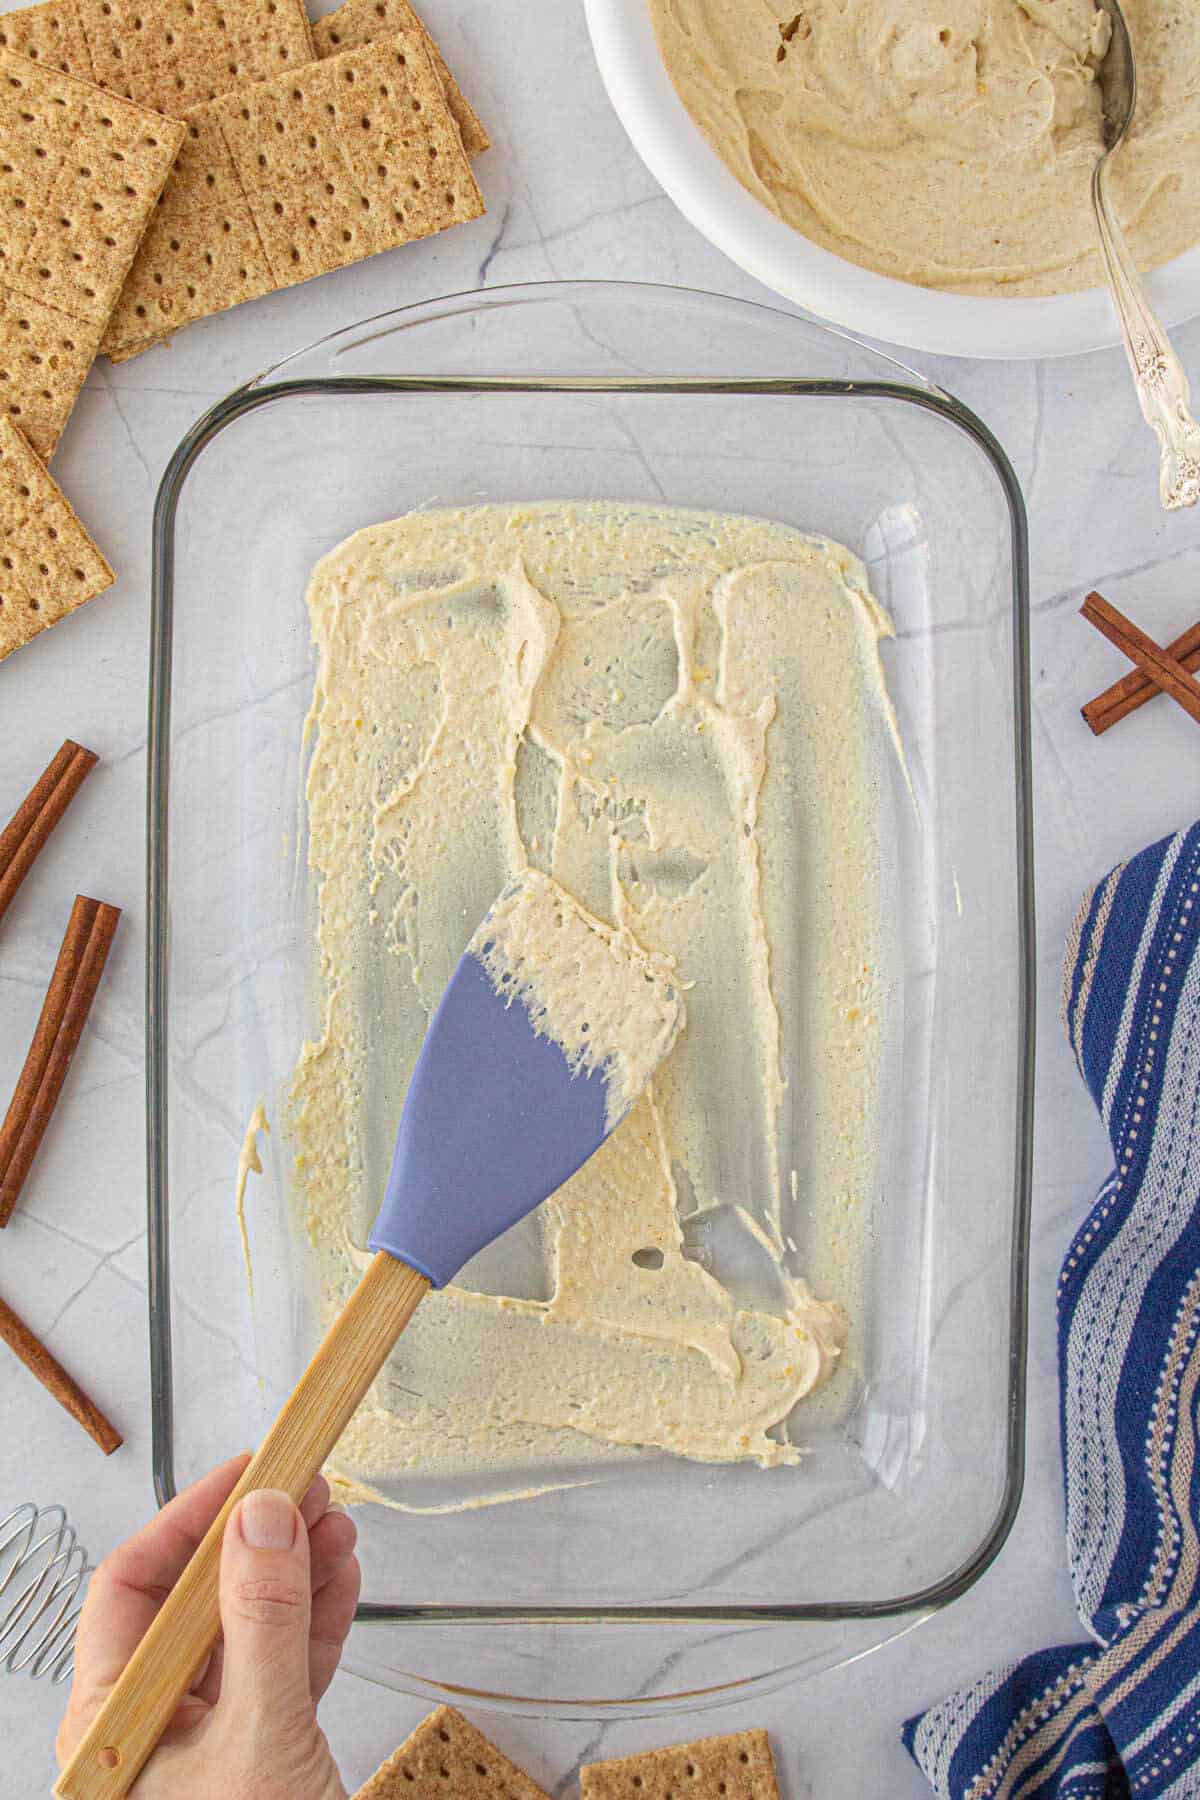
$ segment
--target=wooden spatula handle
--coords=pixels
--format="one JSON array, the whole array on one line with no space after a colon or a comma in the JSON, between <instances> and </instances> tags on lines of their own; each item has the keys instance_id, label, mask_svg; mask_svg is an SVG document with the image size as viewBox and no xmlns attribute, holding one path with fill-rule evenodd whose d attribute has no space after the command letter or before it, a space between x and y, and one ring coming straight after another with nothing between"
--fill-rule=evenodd
<instances>
[{"instance_id":1,"label":"wooden spatula handle","mask_svg":"<svg viewBox=\"0 0 1200 1800\"><path fill-rule=\"evenodd\" d=\"M426 1278L384 1253L378 1253L323 1341L303 1377L147 1632L52 1791L64 1800L124 1800L219 1635L218 1578L222 1537L231 1510L247 1491L265 1488L281 1489L299 1504L430 1284Z\"/></svg>"}]
</instances>

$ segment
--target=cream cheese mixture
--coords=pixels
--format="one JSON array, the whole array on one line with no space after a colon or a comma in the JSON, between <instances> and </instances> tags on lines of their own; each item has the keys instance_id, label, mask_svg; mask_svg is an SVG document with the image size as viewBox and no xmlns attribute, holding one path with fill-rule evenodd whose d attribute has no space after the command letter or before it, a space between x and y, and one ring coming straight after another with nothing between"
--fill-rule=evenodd
<instances>
[{"instance_id":1,"label":"cream cheese mixture","mask_svg":"<svg viewBox=\"0 0 1200 1800\"><path fill-rule=\"evenodd\" d=\"M534 1032L559 1046L573 1075L602 1073L605 1079L607 1128L611 1130L626 1114L677 1037L684 1011L674 983L674 963L646 954L630 937L588 914L540 870L525 871L498 899L468 947L479 960L498 995L523 1004Z\"/></svg>"},{"instance_id":2,"label":"cream cheese mixture","mask_svg":"<svg viewBox=\"0 0 1200 1800\"><path fill-rule=\"evenodd\" d=\"M670 965L686 1000L687 1026L622 1124L560 1193L422 1305L337 1449L340 1470L388 1489L413 1478L538 1477L651 1448L701 1460L793 1463L788 1416L836 1368L856 1302L857 1230L873 1177L881 1002L880 791L892 738L877 645L888 629L856 558L834 543L756 519L610 503L542 503L421 512L356 533L318 564L307 595L317 659L307 791L322 1010L320 1033L301 1054L288 1110L297 1181L328 1312L337 1307L369 1258L364 1246L386 1176L396 1118L429 1015L478 923L514 874L531 865L551 876L585 909Z\"/></svg>"},{"instance_id":3,"label":"cream cheese mixture","mask_svg":"<svg viewBox=\"0 0 1200 1800\"><path fill-rule=\"evenodd\" d=\"M1108 42L1108 21L1091 0L802 0L650 0L660 48L675 88L714 148L745 187L800 233L855 263L916 284L978 294L1046 295L1103 282L1089 193L1092 168L1101 149L1100 97L1094 74ZM1140 266L1155 267L1200 240L1200 9L1193 0L1123 0L1137 58L1139 99L1133 130L1112 166L1114 200Z\"/></svg>"}]
</instances>

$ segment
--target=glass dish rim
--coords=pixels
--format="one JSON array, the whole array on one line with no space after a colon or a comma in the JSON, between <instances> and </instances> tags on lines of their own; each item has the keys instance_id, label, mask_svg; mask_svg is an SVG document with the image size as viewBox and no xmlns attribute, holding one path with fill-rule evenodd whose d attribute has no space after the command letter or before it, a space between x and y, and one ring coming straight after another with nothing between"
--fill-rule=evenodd
<instances>
[{"instance_id":1,"label":"glass dish rim","mask_svg":"<svg viewBox=\"0 0 1200 1800\"><path fill-rule=\"evenodd\" d=\"M972 1553L940 1580L911 1593L881 1599L762 1605L657 1606L401 1605L360 1601L356 1624L773 1624L879 1620L936 1612L971 1588L999 1554L1016 1518L1024 1485L1035 1030L1035 960L1029 652L1029 568L1027 515L1018 477L999 441L970 407L888 354L846 332L754 302L698 289L621 281L560 281L467 290L391 309L324 335L241 383L209 408L185 434L171 456L157 491L153 520L146 819L146 1067L148 1301L151 1374L152 1475L160 1507L176 1495L169 1236L167 1064L168 817L176 514L186 479L199 457L227 427L267 404L314 395L524 393L542 394L633 393L880 399L916 406L943 418L971 439L992 467L1007 505L1012 569L1014 764L1018 926L1018 1039L1004 1491L992 1524ZM335 375L287 377L286 369L337 340L375 326L377 336L436 317L438 307L464 312L535 300L620 296L719 305L836 340L912 380L795 377Z\"/></svg>"}]
</instances>

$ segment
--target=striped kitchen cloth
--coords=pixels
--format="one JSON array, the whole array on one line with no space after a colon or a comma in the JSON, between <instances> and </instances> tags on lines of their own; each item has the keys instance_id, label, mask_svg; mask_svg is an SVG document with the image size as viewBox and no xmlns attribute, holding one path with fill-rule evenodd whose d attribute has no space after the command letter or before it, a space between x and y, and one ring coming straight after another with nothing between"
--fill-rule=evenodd
<instances>
[{"instance_id":1,"label":"striped kitchen cloth","mask_svg":"<svg viewBox=\"0 0 1200 1800\"><path fill-rule=\"evenodd\" d=\"M1070 938L1065 972L1064 1019L1078 1064L1110 1135L1116 1165L1066 1255L1057 1292L1061 1434L1066 1496L1067 1555L1079 1614L1093 1641L1050 1649L992 1672L904 1726L904 1741L939 1796L952 1800L1195 1800L1200 1794L1200 1462L1197 1452L1200 1310L1200 823L1120 866L1088 896Z\"/></svg>"}]
</instances>

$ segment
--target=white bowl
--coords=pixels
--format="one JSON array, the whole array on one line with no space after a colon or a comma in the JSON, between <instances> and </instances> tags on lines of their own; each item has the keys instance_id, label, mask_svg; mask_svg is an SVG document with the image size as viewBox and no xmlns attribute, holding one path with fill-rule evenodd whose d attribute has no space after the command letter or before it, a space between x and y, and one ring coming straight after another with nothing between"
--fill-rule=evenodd
<instances>
[{"instance_id":1,"label":"white bowl","mask_svg":"<svg viewBox=\"0 0 1200 1800\"><path fill-rule=\"evenodd\" d=\"M1055 357L1119 343L1116 318L1106 288L1044 298L994 299L959 295L912 285L863 269L812 243L754 198L720 160L679 100L660 56L646 0L584 0L591 39L607 92L632 142L648 169L691 223L744 270L780 294L825 319L865 335L930 353L993 359ZM1200 248L1198 244L1149 276L1150 298L1164 324L1178 324L1200 312Z\"/></svg>"}]
</instances>

